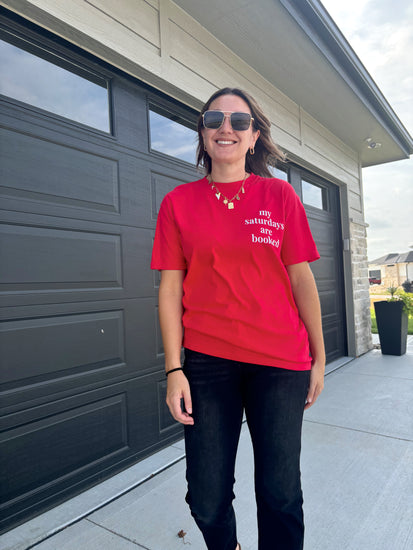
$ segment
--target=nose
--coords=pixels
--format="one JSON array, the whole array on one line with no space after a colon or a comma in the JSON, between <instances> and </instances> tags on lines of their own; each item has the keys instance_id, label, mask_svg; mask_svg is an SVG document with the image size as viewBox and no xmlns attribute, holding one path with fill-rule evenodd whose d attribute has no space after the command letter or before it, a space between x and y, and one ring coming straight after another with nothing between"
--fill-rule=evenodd
<instances>
[{"instance_id":1,"label":"nose","mask_svg":"<svg viewBox=\"0 0 413 550\"><path fill-rule=\"evenodd\" d=\"M220 129L222 130L231 131L232 131L232 128L230 120L230 114L224 114L224 120L222 125Z\"/></svg>"}]
</instances>

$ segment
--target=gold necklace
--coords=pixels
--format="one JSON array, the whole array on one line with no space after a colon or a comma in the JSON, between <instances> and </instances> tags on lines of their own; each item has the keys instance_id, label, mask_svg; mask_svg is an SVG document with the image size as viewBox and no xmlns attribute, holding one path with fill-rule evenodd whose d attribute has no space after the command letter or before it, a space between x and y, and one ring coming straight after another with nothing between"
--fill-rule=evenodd
<instances>
[{"instance_id":1,"label":"gold necklace","mask_svg":"<svg viewBox=\"0 0 413 550\"><path fill-rule=\"evenodd\" d=\"M241 185L237 193L230 199L223 194L217 187L208 174L208 181L211 185L211 187L216 197L219 201L222 195L223 198L223 204L227 206L229 210L234 209L234 200L240 200L240 193L244 194L245 192L244 186L248 173L245 173L245 175Z\"/></svg>"}]
</instances>

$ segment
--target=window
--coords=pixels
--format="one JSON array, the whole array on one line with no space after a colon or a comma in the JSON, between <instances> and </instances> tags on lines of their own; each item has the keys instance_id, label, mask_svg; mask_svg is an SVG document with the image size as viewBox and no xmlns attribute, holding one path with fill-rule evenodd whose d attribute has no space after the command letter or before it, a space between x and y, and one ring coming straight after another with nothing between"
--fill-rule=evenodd
<instances>
[{"instance_id":1,"label":"window","mask_svg":"<svg viewBox=\"0 0 413 550\"><path fill-rule=\"evenodd\" d=\"M287 170L283 168L270 165L267 166L269 170L273 176L273 177L287 181L288 181L288 177Z\"/></svg>"},{"instance_id":2,"label":"window","mask_svg":"<svg viewBox=\"0 0 413 550\"><path fill-rule=\"evenodd\" d=\"M326 189L321 187L302 179L302 191L303 203L310 206L323 210L327 210L327 198Z\"/></svg>"},{"instance_id":3,"label":"window","mask_svg":"<svg viewBox=\"0 0 413 550\"><path fill-rule=\"evenodd\" d=\"M13 38L18 46L0 39L0 64L3 68L3 74L0 83L0 94L7 96L106 132L110 132L110 121L107 83L104 79L88 73L86 70L72 66L65 60L34 46L19 41Z\"/></svg>"},{"instance_id":4,"label":"window","mask_svg":"<svg viewBox=\"0 0 413 550\"><path fill-rule=\"evenodd\" d=\"M157 151L193 164L196 164L197 133L194 123L186 120L179 115L175 115L160 107L151 105L149 111L150 145L152 151Z\"/></svg>"}]
</instances>

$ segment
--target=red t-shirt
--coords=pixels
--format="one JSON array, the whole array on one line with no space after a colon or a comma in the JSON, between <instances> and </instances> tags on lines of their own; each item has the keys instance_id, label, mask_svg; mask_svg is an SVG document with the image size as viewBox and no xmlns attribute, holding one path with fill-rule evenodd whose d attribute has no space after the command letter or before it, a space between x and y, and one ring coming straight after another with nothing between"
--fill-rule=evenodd
<instances>
[{"instance_id":1,"label":"red t-shirt","mask_svg":"<svg viewBox=\"0 0 413 550\"><path fill-rule=\"evenodd\" d=\"M245 191L235 203L234 209L230 210L224 205L222 195L219 202L207 178L179 186L166 195L160 207L150 268L161 270L186 270L183 286L183 306L184 346L195 351L233 360L296 370L308 370L311 366L307 331L299 316L285 265L317 260L319 256L311 234L305 212L299 198L290 184L282 180L259 177L252 174L245 182ZM236 194L242 182L216 183L217 187L226 197L231 198Z\"/></svg>"}]
</instances>

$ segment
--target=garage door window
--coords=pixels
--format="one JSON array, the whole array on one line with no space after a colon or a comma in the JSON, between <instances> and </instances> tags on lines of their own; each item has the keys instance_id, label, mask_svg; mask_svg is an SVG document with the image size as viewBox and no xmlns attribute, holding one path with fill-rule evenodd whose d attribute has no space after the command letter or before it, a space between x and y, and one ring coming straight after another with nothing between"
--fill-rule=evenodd
<instances>
[{"instance_id":1,"label":"garage door window","mask_svg":"<svg viewBox=\"0 0 413 550\"><path fill-rule=\"evenodd\" d=\"M282 166L280 167L278 166L268 165L268 168L274 178L282 179L283 180L288 181L288 176L287 169Z\"/></svg>"},{"instance_id":2,"label":"garage door window","mask_svg":"<svg viewBox=\"0 0 413 550\"><path fill-rule=\"evenodd\" d=\"M21 47L0 39L0 64L3 68L3 75L0 81L0 93L7 96L103 131L110 132L110 122L107 84L105 80L82 69L73 67L66 61L48 52L42 51L38 48L22 42Z\"/></svg>"},{"instance_id":3,"label":"garage door window","mask_svg":"<svg viewBox=\"0 0 413 550\"><path fill-rule=\"evenodd\" d=\"M193 164L196 163L197 133L194 128L195 124L160 107L151 105L149 111L150 143L151 151L157 151Z\"/></svg>"},{"instance_id":4,"label":"garage door window","mask_svg":"<svg viewBox=\"0 0 413 550\"><path fill-rule=\"evenodd\" d=\"M307 181L306 182L303 178L302 183L302 189L303 203L310 206L323 210L327 210L327 197L326 190L323 188Z\"/></svg>"}]
</instances>

